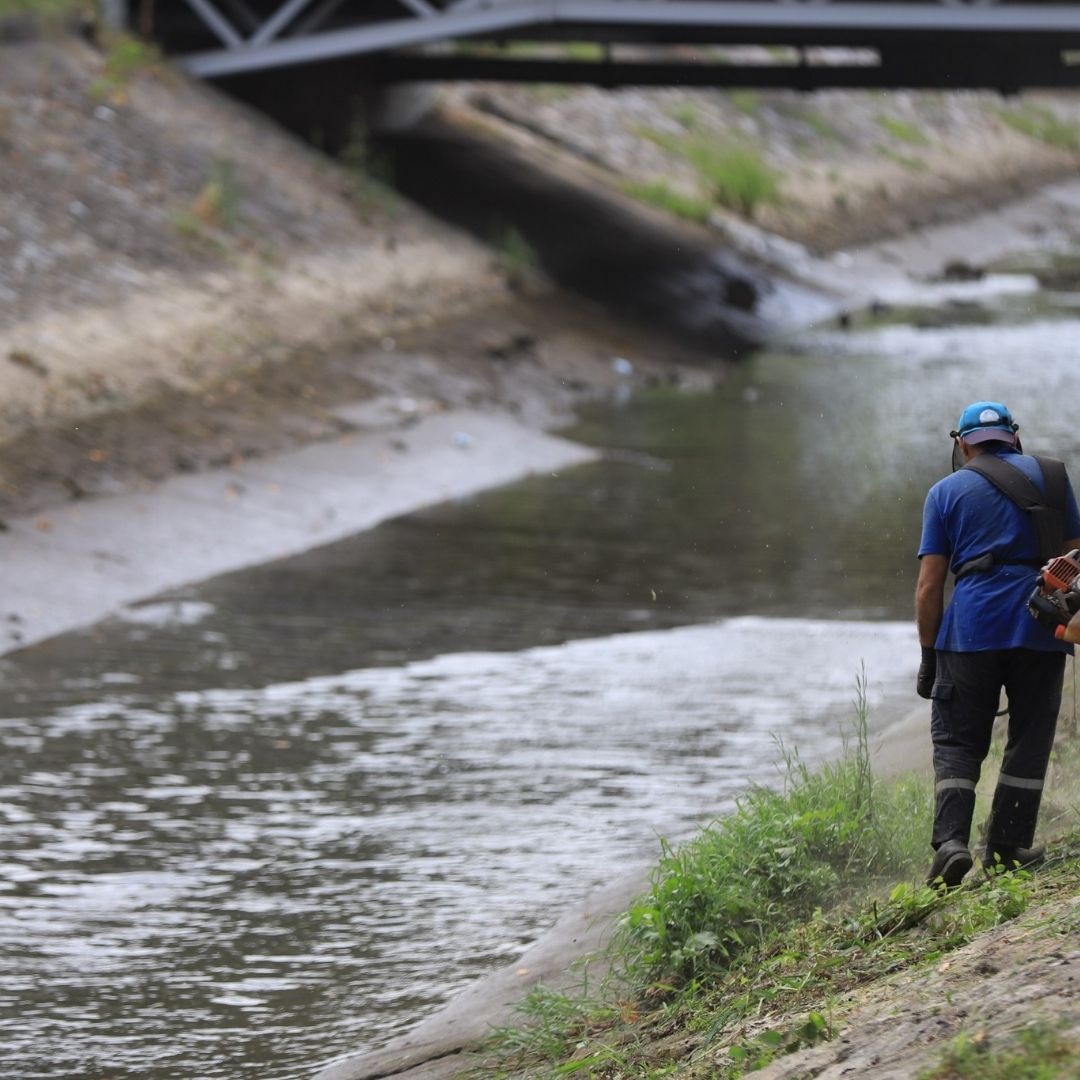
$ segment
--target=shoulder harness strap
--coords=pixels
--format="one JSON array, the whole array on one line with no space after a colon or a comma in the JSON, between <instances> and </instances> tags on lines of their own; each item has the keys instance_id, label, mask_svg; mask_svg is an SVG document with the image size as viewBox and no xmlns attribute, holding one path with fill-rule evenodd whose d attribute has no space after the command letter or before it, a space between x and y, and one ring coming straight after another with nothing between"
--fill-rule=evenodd
<instances>
[{"instance_id":1,"label":"shoulder harness strap","mask_svg":"<svg viewBox=\"0 0 1080 1080\"><path fill-rule=\"evenodd\" d=\"M1036 530L1039 552L1040 565L1059 555L1065 539L1064 530L1067 477L1064 464L1056 459L1034 456L1042 472L1045 488L1045 494L1020 470L993 454L988 453L977 456L964 467L981 474L1021 509L1030 515Z\"/></svg>"}]
</instances>

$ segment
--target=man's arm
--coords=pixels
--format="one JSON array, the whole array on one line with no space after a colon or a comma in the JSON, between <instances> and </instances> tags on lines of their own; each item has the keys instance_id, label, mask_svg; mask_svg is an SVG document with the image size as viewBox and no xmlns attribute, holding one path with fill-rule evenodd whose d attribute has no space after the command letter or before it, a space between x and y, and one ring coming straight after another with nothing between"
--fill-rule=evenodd
<instances>
[{"instance_id":1,"label":"man's arm","mask_svg":"<svg viewBox=\"0 0 1080 1080\"><path fill-rule=\"evenodd\" d=\"M948 556L936 554L927 554L921 557L915 598L916 623L921 647L933 648L942 621L944 606L944 589L949 567Z\"/></svg>"}]
</instances>

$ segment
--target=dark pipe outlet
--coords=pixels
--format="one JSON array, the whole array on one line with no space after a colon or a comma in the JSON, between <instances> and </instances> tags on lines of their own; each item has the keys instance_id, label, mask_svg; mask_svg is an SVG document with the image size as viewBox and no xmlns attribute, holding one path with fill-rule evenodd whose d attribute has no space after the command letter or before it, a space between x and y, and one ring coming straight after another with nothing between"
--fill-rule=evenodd
<instances>
[{"instance_id":1,"label":"dark pipe outlet","mask_svg":"<svg viewBox=\"0 0 1080 1080\"><path fill-rule=\"evenodd\" d=\"M716 251L690 229L663 220L544 168L513 149L466 132L435 114L408 131L381 136L376 143L396 189L437 216L467 230L499 250L513 230L524 238L542 266L562 287L600 303L615 316L637 321L718 356L738 357L762 342L765 329L753 315L760 293L770 285L752 269Z\"/></svg>"},{"instance_id":2,"label":"dark pipe outlet","mask_svg":"<svg viewBox=\"0 0 1080 1080\"><path fill-rule=\"evenodd\" d=\"M772 286L760 273L725 252L717 252L700 233L564 176L510 146L462 129L435 112L408 129L367 138L388 101L384 90L363 82L362 70L352 63L336 62L222 80L219 87L275 118L278 122L328 153L340 154L363 136L366 153L379 164L379 176L436 216L465 229L499 250L513 233L524 239L544 270L564 288L598 302L613 315L665 333L694 348L725 359L743 356L764 341L766 327L755 314L760 296Z\"/></svg>"}]
</instances>

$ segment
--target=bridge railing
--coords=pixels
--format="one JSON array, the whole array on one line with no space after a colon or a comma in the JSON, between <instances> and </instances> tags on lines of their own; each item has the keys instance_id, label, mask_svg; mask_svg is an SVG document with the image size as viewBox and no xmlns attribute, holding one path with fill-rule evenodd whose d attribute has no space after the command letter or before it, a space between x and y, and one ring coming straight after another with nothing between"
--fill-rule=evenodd
<instances>
[{"instance_id":1,"label":"bridge railing","mask_svg":"<svg viewBox=\"0 0 1080 1080\"><path fill-rule=\"evenodd\" d=\"M192 75L209 78L234 77L270 69L361 57L381 79L496 78L536 81L712 83L717 85L858 86L990 86L1007 91L1029 86L1080 85L1080 4L1007 0L813 0L801 3L788 0L157 0L154 30L168 52ZM709 49L743 45L788 46L797 51L794 63L708 62ZM599 42L605 47L599 59L574 59L571 55L520 49L521 42ZM625 56L619 45L699 45L704 59L696 60L684 50L677 56ZM866 51L877 62L815 63L808 50L825 46ZM477 51L476 42L494 47Z\"/></svg>"}]
</instances>

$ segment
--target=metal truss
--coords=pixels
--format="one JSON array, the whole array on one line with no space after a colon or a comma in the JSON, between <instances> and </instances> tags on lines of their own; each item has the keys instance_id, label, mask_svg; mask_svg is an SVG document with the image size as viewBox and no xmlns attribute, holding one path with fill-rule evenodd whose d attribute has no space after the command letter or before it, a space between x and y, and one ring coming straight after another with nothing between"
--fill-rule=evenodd
<instances>
[{"instance_id":1,"label":"metal truss","mask_svg":"<svg viewBox=\"0 0 1080 1080\"><path fill-rule=\"evenodd\" d=\"M196 77L219 78L274 68L404 50L467 39L504 41L550 39L620 42L658 42L867 47L956 51L964 40L977 49L1005 52L1011 48L1038 52L1040 69L1054 56L1062 67L1062 49L1080 49L1080 5L950 0L899 2L868 0L488 0L396 0L397 9L365 0L287 0L272 12L255 11L243 0L183 0L221 47L178 57L179 64ZM547 73L563 79L574 69L565 63ZM1048 73L1044 86L1077 81ZM441 67L449 73L455 65L445 57ZM586 75L581 81L603 81ZM229 15L218 5L228 3ZM424 65L413 62L418 74Z\"/></svg>"}]
</instances>

